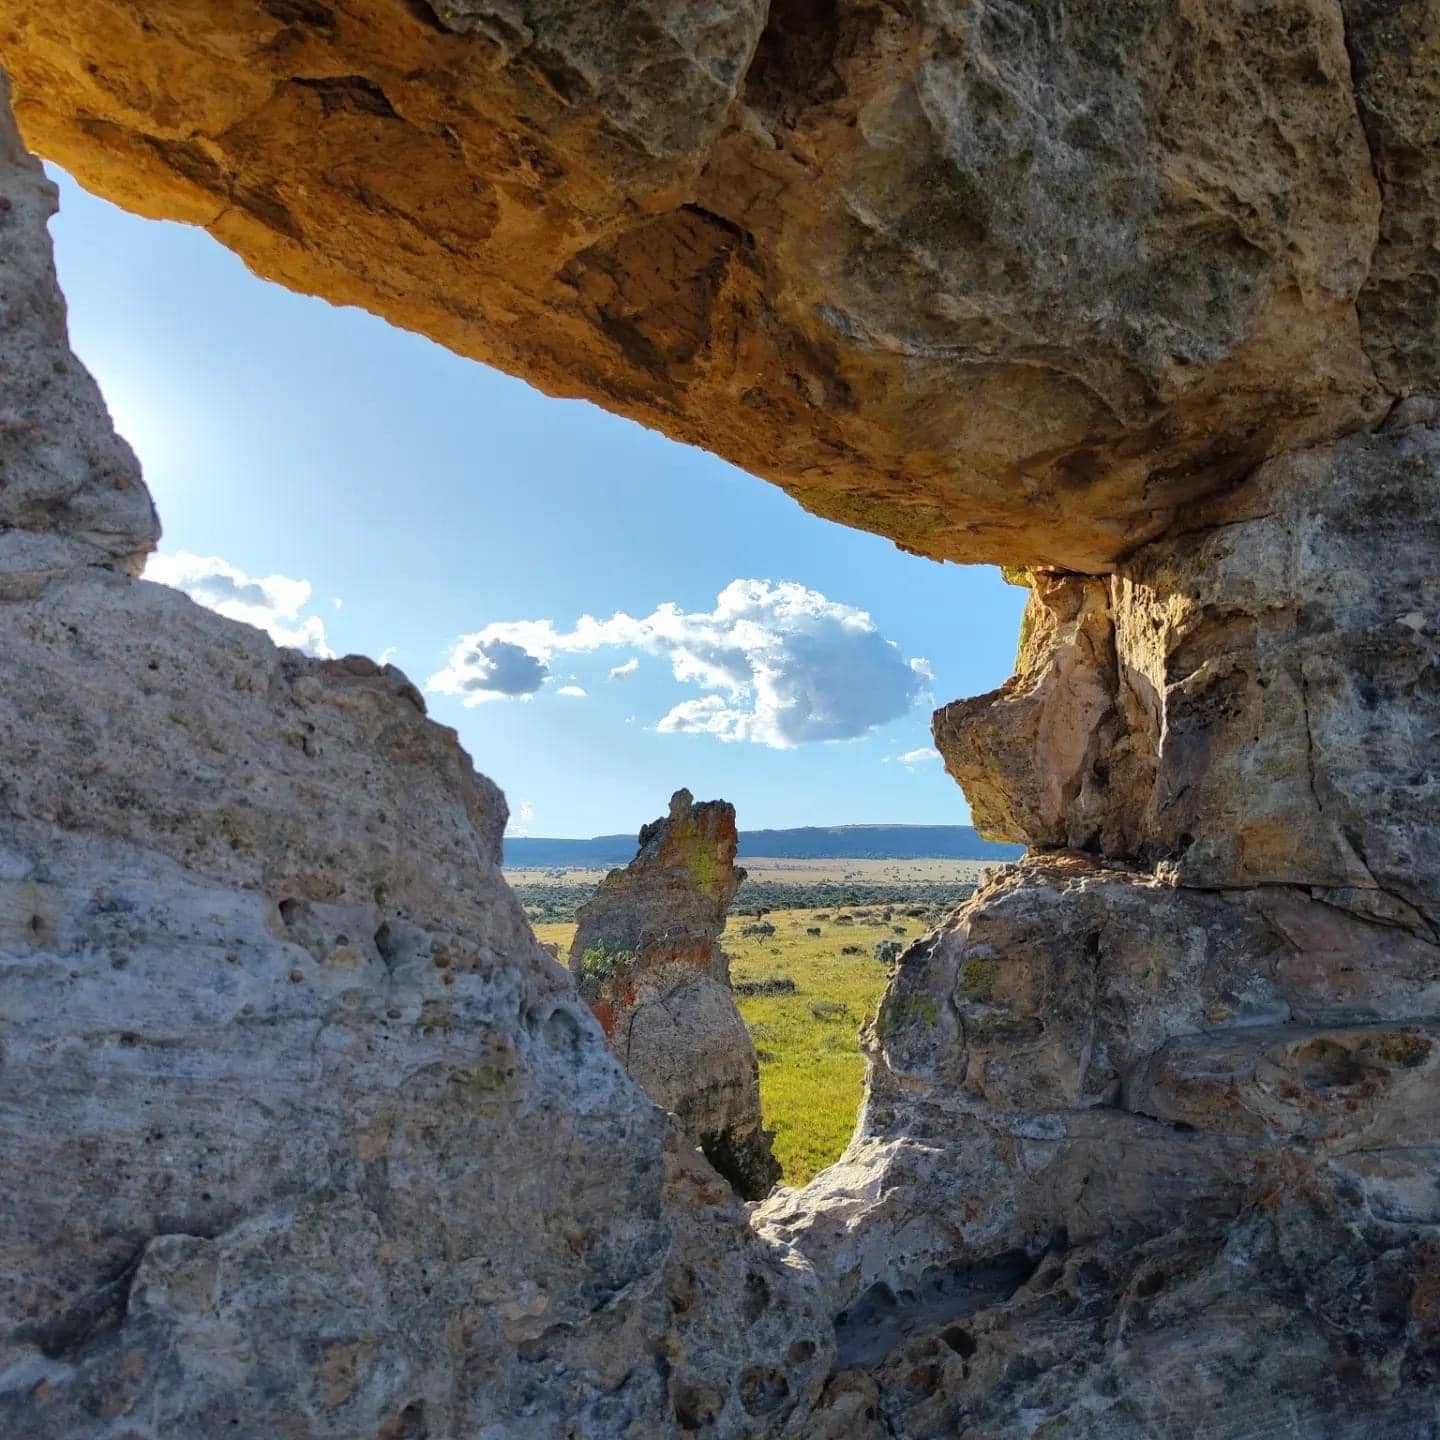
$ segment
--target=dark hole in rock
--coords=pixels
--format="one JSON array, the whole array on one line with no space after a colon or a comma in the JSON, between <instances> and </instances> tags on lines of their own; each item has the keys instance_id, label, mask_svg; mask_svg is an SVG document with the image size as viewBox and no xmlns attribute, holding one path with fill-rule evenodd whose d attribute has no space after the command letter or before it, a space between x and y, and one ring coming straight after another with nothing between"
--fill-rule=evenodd
<instances>
[{"instance_id":1,"label":"dark hole in rock","mask_svg":"<svg viewBox=\"0 0 1440 1440\"><path fill-rule=\"evenodd\" d=\"M1035 1360L1027 1356L1021 1356L1012 1360L1005 1370L1005 1379L1012 1383L1022 1383L1036 1378L1040 1373L1040 1367Z\"/></svg>"},{"instance_id":2,"label":"dark hole in rock","mask_svg":"<svg viewBox=\"0 0 1440 1440\"><path fill-rule=\"evenodd\" d=\"M1348 1086L1357 1083L1363 1077L1364 1068L1350 1051L1335 1041L1321 1037L1310 1042L1296 1053L1294 1062L1299 1077L1308 1088L1319 1090Z\"/></svg>"},{"instance_id":3,"label":"dark hole in rock","mask_svg":"<svg viewBox=\"0 0 1440 1440\"><path fill-rule=\"evenodd\" d=\"M373 939L377 952L388 969L393 970L400 959L400 950L397 936L387 921L375 931Z\"/></svg>"},{"instance_id":4,"label":"dark hole in rock","mask_svg":"<svg viewBox=\"0 0 1440 1440\"><path fill-rule=\"evenodd\" d=\"M963 1358L973 1357L978 1349L977 1343L971 1334L959 1326L953 1325L945 1328L941 1333L941 1338L950 1349Z\"/></svg>"},{"instance_id":5,"label":"dark hole in rock","mask_svg":"<svg viewBox=\"0 0 1440 1440\"><path fill-rule=\"evenodd\" d=\"M760 1318L770 1301L770 1288L764 1276L758 1272L752 1271L746 1275L743 1314L747 1322L753 1323Z\"/></svg>"},{"instance_id":6,"label":"dark hole in rock","mask_svg":"<svg viewBox=\"0 0 1440 1440\"><path fill-rule=\"evenodd\" d=\"M905 1387L915 1395L929 1395L935 1391L939 1378L939 1369L933 1364L915 1366L905 1377Z\"/></svg>"},{"instance_id":7,"label":"dark hole in rock","mask_svg":"<svg viewBox=\"0 0 1440 1440\"><path fill-rule=\"evenodd\" d=\"M722 1409L722 1398L707 1386L682 1385L672 1388L672 1405L676 1419L682 1430L693 1432L712 1425Z\"/></svg>"},{"instance_id":8,"label":"dark hole in rock","mask_svg":"<svg viewBox=\"0 0 1440 1440\"><path fill-rule=\"evenodd\" d=\"M429 1440L430 1434L423 1402L413 1401L406 1405L400 1414L383 1425L377 1440Z\"/></svg>"},{"instance_id":9,"label":"dark hole in rock","mask_svg":"<svg viewBox=\"0 0 1440 1440\"><path fill-rule=\"evenodd\" d=\"M783 1373L776 1368L755 1366L741 1374L738 1387L741 1404L748 1414L758 1416L770 1413L780 1406L789 1395L789 1385Z\"/></svg>"},{"instance_id":10,"label":"dark hole in rock","mask_svg":"<svg viewBox=\"0 0 1440 1440\"><path fill-rule=\"evenodd\" d=\"M877 1282L836 1319L837 1368L869 1367L882 1361L897 1345L918 1332L948 1324L974 1311L1007 1299L1034 1274L1040 1261L1019 1248L983 1260L961 1262L929 1270L899 1298L885 1282Z\"/></svg>"},{"instance_id":11,"label":"dark hole in rock","mask_svg":"<svg viewBox=\"0 0 1440 1440\"><path fill-rule=\"evenodd\" d=\"M1157 1294L1164 1288L1167 1278L1163 1270L1154 1270L1139 1279L1136 1286L1136 1294L1143 1298L1148 1298Z\"/></svg>"},{"instance_id":12,"label":"dark hole in rock","mask_svg":"<svg viewBox=\"0 0 1440 1440\"><path fill-rule=\"evenodd\" d=\"M582 1034L579 1022L567 1009L557 1008L546 1019L543 1026L544 1039L551 1048L557 1051L579 1051Z\"/></svg>"}]
</instances>

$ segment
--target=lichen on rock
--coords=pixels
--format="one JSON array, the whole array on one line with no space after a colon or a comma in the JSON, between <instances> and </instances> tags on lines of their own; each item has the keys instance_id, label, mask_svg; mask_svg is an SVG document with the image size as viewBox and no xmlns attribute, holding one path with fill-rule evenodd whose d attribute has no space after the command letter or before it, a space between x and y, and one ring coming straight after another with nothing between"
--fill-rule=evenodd
<instances>
[{"instance_id":1,"label":"lichen on rock","mask_svg":"<svg viewBox=\"0 0 1440 1440\"><path fill-rule=\"evenodd\" d=\"M723 801L695 802L683 788L672 796L668 814L641 828L637 855L625 869L613 869L579 911L569 962L582 996L588 1000L626 1070L655 1102L675 1114L681 1126L743 1198L761 1199L780 1177L762 1121L755 1048L731 995L727 959L718 942L743 871L734 864L738 842L734 807Z\"/></svg>"}]
</instances>

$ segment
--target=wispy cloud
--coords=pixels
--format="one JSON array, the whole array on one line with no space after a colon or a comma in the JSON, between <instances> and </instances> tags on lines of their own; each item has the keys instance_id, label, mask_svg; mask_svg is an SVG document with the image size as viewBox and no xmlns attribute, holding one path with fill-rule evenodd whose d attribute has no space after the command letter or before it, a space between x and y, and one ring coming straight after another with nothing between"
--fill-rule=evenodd
<instances>
[{"instance_id":1,"label":"wispy cloud","mask_svg":"<svg viewBox=\"0 0 1440 1440\"><path fill-rule=\"evenodd\" d=\"M612 681L622 679L634 674L639 668L639 658L632 656L629 660L610 669L608 673L608 679Z\"/></svg>"},{"instance_id":2,"label":"wispy cloud","mask_svg":"<svg viewBox=\"0 0 1440 1440\"><path fill-rule=\"evenodd\" d=\"M277 574L266 577L252 577L221 558L182 551L167 554L157 553L150 555L143 577L181 590L197 602L229 618L266 630L277 644L293 647L323 659L334 655L326 640L324 622L318 615L301 613L309 606L312 589L310 581Z\"/></svg>"},{"instance_id":3,"label":"wispy cloud","mask_svg":"<svg viewBox=\"0 0 1440 1440\"><path fill-rule=\"evenodd\" d=\"M468 705L495 688L491 674L494 646L517 649L530 660L529 687L502 693L529 694L542 685L552 656L624 646L667 659L675 679L711 693L676 705L655 725L661 733L691 732L785 749L811 741L852 739L908 712L931 676L924 659L907 660L863 612L794 582L736 580L722 590L712 611L687 612L669 601L642 619L620 612L605 620L583 615L571 630L561 630L549 619L494 623L457 641L446 667L429 679L428 690L464 696ZM634 657L611 673L628 673L639 661Z\"/></svg>"},{"instance_id":4,"label":"wispy cloud","mask_svg":"<svg viewBox=\"0 0 1440 1440\"><path fill-rule=\"evenodd\" d=\"M573 698L586 698L588 693L583 687L573 684L568 684L557 688L556 695Z\"/></svg>"},{"instance_id":5,"label":"wispy cloud","mask_svg":"<svg viewBox=\"0 0 1440 1440\"><path fill-rule=\"evenodd\" d=\"M921 747L906 752L895 757L898 762L909 766L941 760L939 752L932 747Z\"/></svg>"}]
</instances>

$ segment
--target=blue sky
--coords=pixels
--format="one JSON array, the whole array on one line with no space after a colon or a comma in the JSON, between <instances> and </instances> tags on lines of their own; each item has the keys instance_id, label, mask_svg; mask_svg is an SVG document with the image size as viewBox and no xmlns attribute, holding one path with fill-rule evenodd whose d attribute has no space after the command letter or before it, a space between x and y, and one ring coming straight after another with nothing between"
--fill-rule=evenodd
<instances>
[{"instance_id":1,"label":"blue sky","mask_svg":"<svg viewBox=\"0 0 1440 1440\"><path fill-rule=\"evenodd\" d=\"M425 689L432 715L456 728L479 768L505 787L515 833L574 836L632 830L661 811L674 787L735 801L743 828L860 822L965 823L964 799L935 759L898 758L927 750L932 705L997 686L1011 670L1023 597L991 568L944 566L900 553L888 541L811 517L779 490L710 456L581 402L559 401L366 314L266 285L200 230L136 219L90 196L54 170L62 211L51 224L75 350L98 377L119 427L138 451L166 530L156 573L206 602L312 648L387 656Z\"/></svg>"}]
</instances>

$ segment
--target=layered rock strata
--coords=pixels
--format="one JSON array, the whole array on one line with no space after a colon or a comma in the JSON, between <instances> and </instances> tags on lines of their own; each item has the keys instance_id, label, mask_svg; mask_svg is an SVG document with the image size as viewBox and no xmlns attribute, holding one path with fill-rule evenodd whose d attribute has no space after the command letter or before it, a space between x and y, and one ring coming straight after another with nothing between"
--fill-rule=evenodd
<instances>
[{"instance_id":1,"label":"layered rock strata","mask_svg":"<svg viewBox=\"0 0 1440 1440\"><path fill-rule=\"evenodd\" d=\"M154 518L134 463L68 347L44 229L55 191L7 127L0 130L0 225L5 321L0 621L0 1380L0 1433L37 1439L239 1437L654 1436L702 1417L709 1433L739 1435L782 1421L820 1385L832 1342L804 1261L756 1239L728 1188L624 1075L563 969L542 953L499 869L506 804L399 671L358 658L314 661L129 573L155 540Z\"/></svg>"},{"instance_id":2,"label":"layered rock strata","mask_svg":"<svg viewBox=\"0 0 1440 1440\"><path fill-rule=\"evenodd\" d=\"M682 1128L745 1199L763 1198L780 1176L762 1125L755 1048L732 997L727 959L718 941L743 872L734 863L738 842L734 807L723 800L695 804L689 791L674 793L667 814L641 829L637 855L626 868L612 870L580 910L569 963L581 995L589 1001L617 1057L649 1097L676 1116Z\"/></svg>"}]
</instances>

